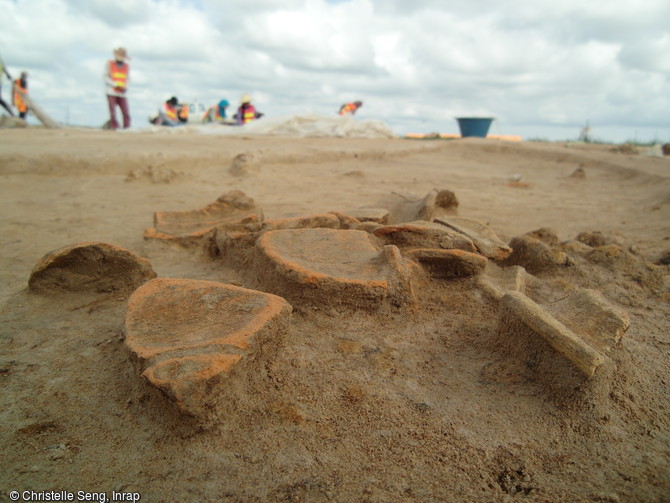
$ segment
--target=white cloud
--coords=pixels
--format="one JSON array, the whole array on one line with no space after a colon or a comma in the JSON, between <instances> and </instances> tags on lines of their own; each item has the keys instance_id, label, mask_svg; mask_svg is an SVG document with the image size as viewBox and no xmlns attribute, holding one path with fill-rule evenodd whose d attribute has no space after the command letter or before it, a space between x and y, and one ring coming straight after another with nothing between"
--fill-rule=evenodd
<instances>
[{"instance_id":1,"label":"white cloud","mask_svg":"<svg viewBox=\"0 0 670 503\"><path fill-rule=\"evenodd\" d=\"M667 74L670 70L670 61L667 56L670 52L670 34L666 32L657 36L630 42L623 47L619 54L619 60L621 64L629 68L653 73L663 73Z\"/></svg>"},{"instance_id":2,"label":"white cloud","mask_svg":"<svg viewBox=\"0 0 670 503\"><path fill-rule=\"evenodd\" d=\"M152 4L150 0L115 0L111 2L107 0L69 0L66 7L71 11L73 16L82 14L89 19L96 19L112 28L120 28L135 24L145 23L150 19Z\"/></svg>"},{"instance_id":3,"label":"white cloud","mask_svg":"<svg viewBox=\"0 0 670 503\"><path fill-rule=\"evenodd\" d=\"M58 120L64 120L64 109L72 117L83 117L88 125L101 125L106 119L101 72L114 47L124 45L132 56L130 98L134 123L140 127L159 104L172 95L214 103L225 97L234 104L242 93L250 92L269 117L307 110L332 115L345 100L360 99L366 102L359 116L385 120L398 132L417 130L456 132L455 115L491 115L524 135L533 127L563 125L568 130L589 120L594 132L599 125L620 127L623 136L631 127L657 129L667 125L670 37L664 24L670 16L670 4L665 0L646 0L643 4L622 0L507 1L403 0L116 0L0 0L0 51L13 74L25 69L31 73L30 88L36 100Z\"/></svg>"}]
</instances>

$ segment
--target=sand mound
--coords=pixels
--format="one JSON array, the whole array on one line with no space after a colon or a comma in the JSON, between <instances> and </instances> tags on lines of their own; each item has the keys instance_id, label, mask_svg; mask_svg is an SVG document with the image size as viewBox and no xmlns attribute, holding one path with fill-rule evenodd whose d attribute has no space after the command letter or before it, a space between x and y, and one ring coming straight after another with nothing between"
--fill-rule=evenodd
<instances>
[{"instance_id":1,"label":"sand mound","mask_svg":"<svg viewBox=\"0 0 670 503\"><path fill-rule=\"evenodd\" d=\"M253 121L242 126L213 124L203 125L190 125L173 128L154 126L137 132L148 132L175 135L195 134L218 135L279 136L297 138L392 138L396 136L385 122L372 119L359 120L348 116L329 117L312 114L301 114L292 116L269 118Z\"/></svg>"}]
</instances>

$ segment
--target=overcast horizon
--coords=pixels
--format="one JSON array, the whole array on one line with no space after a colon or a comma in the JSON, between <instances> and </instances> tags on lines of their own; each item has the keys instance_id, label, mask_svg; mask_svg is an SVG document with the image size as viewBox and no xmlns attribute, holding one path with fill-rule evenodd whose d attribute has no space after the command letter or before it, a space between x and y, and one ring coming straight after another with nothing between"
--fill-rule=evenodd
<instances>
[{"instance_id":1,"label":"overcast horizon","mask_svg":"<svg viewBox=\"0 0 670 503\"><path fill-rule=\"evenodd\" d=\"M131 58L129 100L134 129L148 127L148 118L170 96L211 106L223 98L231 102L230 114L245 92L268 118L308 113L334 117L341 104L357 99L365 103L355 118L383 120L396 133L459 133L455 116L495 117L491 134L521 135L525 139L574 140L588 123L593 140L606 141L670 142L669 99L670 33L666 27L670 6L667 0L624 1L620 0L507 2L432 0L409 2L393 0L135 0L0 0L0 53L14 79L28 70L30 96L54 119L64 124L100 127L108 118L102 75L115 47L125 46ZM2 98L11 101L11 84L3 77Z\"/></svg>"}]
</instances>

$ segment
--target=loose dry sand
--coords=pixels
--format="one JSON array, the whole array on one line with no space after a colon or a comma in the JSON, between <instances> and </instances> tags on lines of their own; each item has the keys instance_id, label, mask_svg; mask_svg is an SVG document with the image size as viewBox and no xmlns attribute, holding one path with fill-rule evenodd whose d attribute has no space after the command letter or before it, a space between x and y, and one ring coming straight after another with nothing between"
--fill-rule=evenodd
<instances>
[{"instance_id":1,"label":"loose dry sand","mask_svg":"<svg viewBox=\"0 0 670 503\"><path fill-rule=\"evenodd\" d=\"M504 241L541 227L551 228L561 240L573 239L579 232L596 230L619 237L637 258L655 262L670 248L670 160L598 145L499 142L494 140L415 141L399 139L315 139L30 129L0 131L1 271L0 394L0 501L9 501L10 490L105 491L139 492L146 502L199 501L259 502L278 501L398 502L403 501L567 501L643 502L670 501L670 317L668 266L659 266L664 284L647 285L644 279L612 272L611 282L599 275L597 286L610 301L630 314L631 327L611 355L617 370L573 389L556 391L528 372L505 373L497 340L497 310L469 280L434 281L418 294L419 304L414 312L371 313L327 306L295 310L284 346L240 402L223 409L207 428L185 417L137 375L123 341L124 297L32 294L26 287L33 266L46 252L80 241L101 241L125 247L150 260L158 276L209 280L246 286L243 272L195 250L143 239L144 230L153 225L153 211L197 210L234 188L253 198L268 218L337 211L373 204L393 191L422 197L434 188L454 190L460 202L459 215L487 222ZM248 174L229 172L234 157L251 153L257 166ZM585 177L570 176L581 167Z\"/></svg>"}]
</instances>

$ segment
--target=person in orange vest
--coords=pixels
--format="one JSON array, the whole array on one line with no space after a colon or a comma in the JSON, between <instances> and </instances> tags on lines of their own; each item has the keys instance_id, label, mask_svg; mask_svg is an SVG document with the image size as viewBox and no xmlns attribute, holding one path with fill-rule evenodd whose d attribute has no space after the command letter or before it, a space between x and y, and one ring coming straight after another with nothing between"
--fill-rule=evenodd
<instances>
[{"instance_id":1,"label":"person in orange vest","mask_svg":"<svg viewBox=\"0 0 670 503\"><path fill-rule=\"evenodd\" d=\"M353 116L359 108L363 106L363 103L360 101L355 101L355 102L343 104L340 109L339 111L339 115L343 115L350 114Z\"/></svg>"},{"instance_id":2,"label":"person in orange vest","mask_svg":"<svg viewBox=\"0 0 670 503\"><path fill-rule=\"evenodd\" d=\"M18 110L19 114L19 118L25 119L27 114L28 108L25 102L21 93L28 94L28 85L27 81L28 75L25 71L21 73L20 78L15 80L13 84L13 98L12 103L14 107Z\"/></svg>"},{"instance_id":3,"label":"person in orange vest","mask_svg":"<svg viewBox=\"0 0 670 503\"><path fill-rule=\"evenodd\" d=\"M121 47L114 50L114 59L108 62L105 69L104 80L106 87L106 93L110 116L109 129L117 129L119 125L116 119L115 110L117 106L120 108L123 120L123 128L129 128L131 123L127 97L127 90L129 78L129 66L127 62L130 59L125 48Z\"/></svg>"},{"instance_id":4,"label":"person in orange vest","mask_svg":"<svg viewBox=\"0 0 670 503\"><path fill-rule=\"evenodd\" d=\"M227 118L226 115L226 109L229 105L229 101L222 99L215 105L209 107L203 116L202 123L208 123L212 122L221 123L225 122Z\"/></svg>"},{"instance_id":5,"label":"person in orange vest","mask_svg":"<svg viewBox=\"0 0 670 503\"><path fill-rule=\"evenodd\" d=\"M241 104L237 111L236 118L237 124L242 125L257 119L261 118L263 114L256 111L255 107L251 103L251 98L248 94L244 94L241 100Z\"/></svg>"},{"instance_id":6,"label":"person in orange vest","mask_svg":"<svg viewBox=\"0 0 670 503\"><path fill-rule=\"evenodd\" d=\"M178 120L181 124L185 124L188 123L189 116L190 110L188 105L186 104L178 104L177 107L177 116Z\"/></svg>"},{"instance_id":7,"label":"person in orange vest","mask_svg":"<svg viewBox=\"0 0 670 503\"><path fill-rule=\"evenodd\" d=\"M172 126L172 127L181 125L185 123L187 119L187 114L186 116L186 120L184 120L183 109L187 107L180 107L177 97L173 96L163 104L159 110L158 114L151 122L156 125L167 126Z\"/></svg>"}]
</instances>

